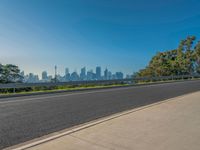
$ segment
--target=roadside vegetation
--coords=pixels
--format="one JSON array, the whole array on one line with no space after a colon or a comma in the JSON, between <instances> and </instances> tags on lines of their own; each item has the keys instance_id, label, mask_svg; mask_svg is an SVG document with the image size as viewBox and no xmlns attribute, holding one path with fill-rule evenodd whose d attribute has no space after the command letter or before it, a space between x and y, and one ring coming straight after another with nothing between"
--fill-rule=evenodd
<instances>
[{"instance_id":1,"label":"roadside vegetation","mask_svg":"<svg viewBox=\"0 0 200 150\"><path fill-rule=\"evenodd\" d=\"M15 93L24 94L33 93L50 92L59 91L57 92L62 91L70 91L74 90L89 89L107 88L112 87L127 86L130 84L123 83L119 83L117 84L105 84L97 85L93 84L81 85L70 85L62 86L58 86L44 87L46 86L40 87L35 87L19 88L15 89ZM6 95L13 94L13 89L0 89L0 95Z\"/></svg>"},{"instance_id":2,"label":"roadside vegetation","mask_svg":"<svg viewBox=\"0 0 200 150\"><path fill-rule=\"evenodd\" d=\"M157 77L161 76L190 75L200 74L200 41L196 41L196 37L194 36L190 36L183 40L181 41L177 49L170 50L163 52L158 52L151 60L145 69L140 70L136 75L142 77Z\"/></svg>"},{"instance_id":3,"label":"roadside vegetation","mask_svg":"<svg viewBox=\"0 0 200 150\"><path fill-rule=\"evenodd\" d=\"M21 82L23 78L20 74L20 70L18 66L12 64L8 64L4 65L0 64L0 83L12 83Z\"/></svg>"}]
</instances>

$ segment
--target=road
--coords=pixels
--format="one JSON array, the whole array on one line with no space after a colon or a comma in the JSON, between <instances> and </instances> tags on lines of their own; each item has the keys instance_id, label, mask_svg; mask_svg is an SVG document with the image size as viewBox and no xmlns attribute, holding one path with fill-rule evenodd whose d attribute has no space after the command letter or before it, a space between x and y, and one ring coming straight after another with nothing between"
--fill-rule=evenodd
<instances>
[{"instance_id":1,"label":"road","mask_svg":"<svg viewBox=\"0 0 200 150\"><path fill-rule=\"evenodd\" d=\"M192 81L181 82L142 86L107 89L96 90L77 92L30 96L26 96L13 98L4 98L0 99L0 149L1 149L17 144L42 136L51 133L90 121L116 113L127 110L146 105L163 100L174 97L193 92L200 90L200 80Z\"/></svg>"}]
</instances>

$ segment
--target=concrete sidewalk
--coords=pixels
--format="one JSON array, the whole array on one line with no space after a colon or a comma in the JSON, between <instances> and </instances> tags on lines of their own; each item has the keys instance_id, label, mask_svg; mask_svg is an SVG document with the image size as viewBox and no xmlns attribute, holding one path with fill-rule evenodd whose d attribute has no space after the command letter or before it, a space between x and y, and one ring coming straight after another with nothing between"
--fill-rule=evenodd
<instances>
[{"instance_id":1,"label":"concrete sidewalk","mask_svg":"<svg viewBox=\"0 0 200 150\"><path fill-rule=\"evenodd\" d=\"M61 137L39 145L32 147L27 150L199 150L200 148L200 92L196 92L191 94L179 97L163 102L164 103L155 104L122 116L96 125Z\"/></svg>"}]
</instances>

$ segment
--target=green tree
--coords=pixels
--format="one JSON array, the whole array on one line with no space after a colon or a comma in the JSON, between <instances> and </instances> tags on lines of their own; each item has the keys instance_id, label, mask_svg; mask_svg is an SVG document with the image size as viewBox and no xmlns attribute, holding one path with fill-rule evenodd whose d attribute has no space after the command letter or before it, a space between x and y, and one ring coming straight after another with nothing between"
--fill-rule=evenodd
<instances>
[{"instance_id":1,"label":"green tree","mask_svg":"<svg viewBox=\"0 0 200 150\"><path fill-rule=\"evenodd\" d=\"M3 72L3 66L4 65L0 64L0 83L1 83L3 79L2 80Z\"/></svg>"},{"instance_id":2,"label":"green tree","mask_svg":"<svg viewBox=\"0 0 200 150\"><path fill-rule=\"evenodd\" d=\"M197 39L193 36L189 37L188 36L186 40L185 41L185 57L184 61L185 59L186 70L186 74L192 74L194 71L194 66L195 62L194 51L192 47L193 47L194 40Z\"/></svg>"},{"instance_id":3,"label":"green tree","mask_svg":"<svg viewBox=\"0 0 200 150\"><path fill-rule=\"evenodd\" d=\"M195 48L195 55L194 53L195 60L196 64L195 62L196 72L200 74L200 42L199 40L195 47L194 50Z\"/></svg>"},{"instance_id":4,"label":"green tree","mask_svg":"<svg viewBox=\"0 0 200 150\"><path fill-rule=\"evenodd\" d=\"M200 73L200 42L194 47L193 45L195 40L195 36L188 36L186 39L181 41L178 48L173 50L169 50L164 52L160 52L155 55L151 60L146 68L139 71L138 75L141 76L162 76L181 75L187 75L192 74L196 72ZM197 70L198 67L198 71Z\"/></svg>"},{"instance_id":5,"label":"green tree","mask_svg":"<svg viewBox=\"0 0 200 150\"><path fill-rule=\"evenodd\" d=\"M10 64L5 64L7 65L1 65L0 69L1 73L1 77L0 82L3 83L19 82L21 81L23 77L20 75L20 68L19 70L18 66Z\"/></svg>"}]
</instances>

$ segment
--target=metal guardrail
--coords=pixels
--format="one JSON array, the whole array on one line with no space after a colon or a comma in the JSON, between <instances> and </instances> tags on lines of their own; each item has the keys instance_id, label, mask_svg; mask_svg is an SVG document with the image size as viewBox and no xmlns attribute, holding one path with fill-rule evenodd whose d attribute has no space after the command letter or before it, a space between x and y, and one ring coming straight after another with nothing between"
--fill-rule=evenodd
<instances>
[{"instance_id":1,"label":"metal guardrail","mask_svg":"<svg viewBox=\"0 0 200 150\"><path fill-rule=\"evenodd\" d=\"M81 85L94 84L98 85L105 84L109 84L126 83L133 83L141 81L154 81L171 80L176 80L187 79L196 78L200 78L200 75L184 75L182 76L171 76L153 77L140 77L128 79L114 80L104 80L86 81L73 81L65 82L47 83L16 83L0 84L0 89L7 89L11 88L15 89L19 88L34 87L49 87L56 86L73 85Z\"/></svg>"},{"instance_id":2,"label":"metal guardrail","mask_svg":"<svg viewBox=\"0 0 200 150\"><path fill-rule=\"evenodd\" d=\"M125 82L132 81L132 79L123 79L121 80L104 80L88 81L76 81L62 82L58 82L54 83L56 82L42 83L12 83L4 84L0 84L0 89L17 88L34 87L47 87L56 86L73 85L79 85L96 84L105 84L120 83Z\"/></svg>"}]
</instances>

